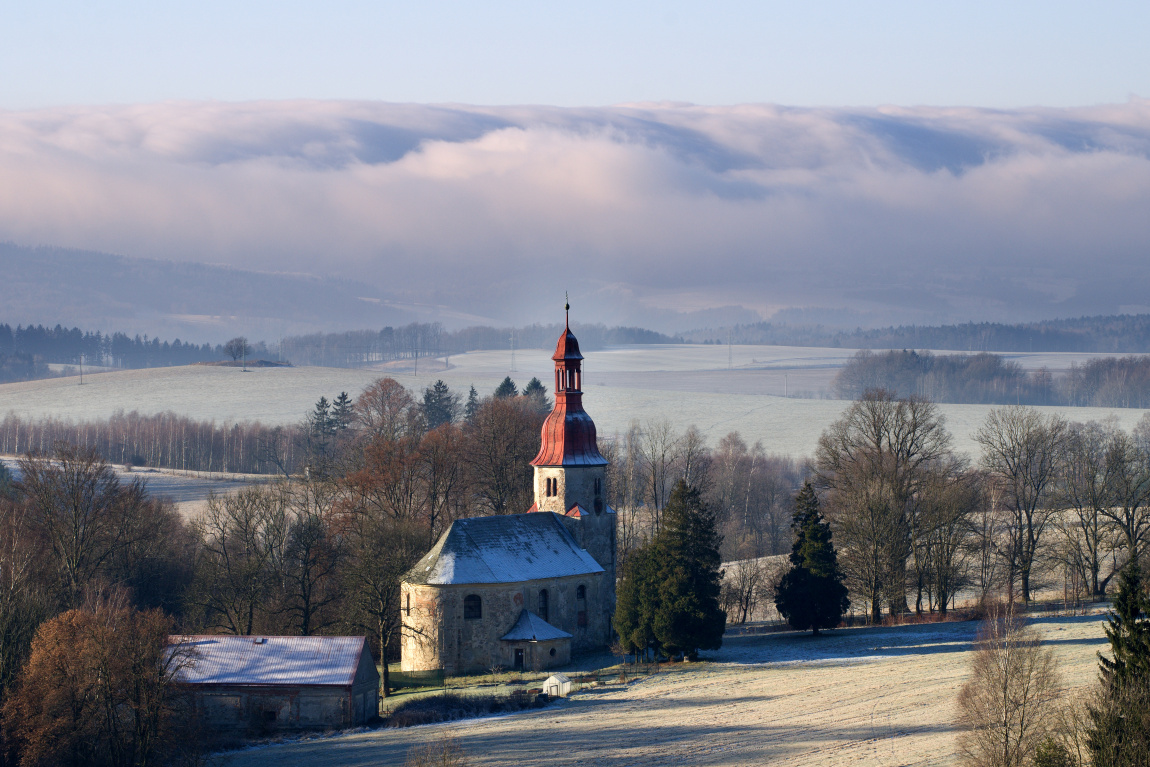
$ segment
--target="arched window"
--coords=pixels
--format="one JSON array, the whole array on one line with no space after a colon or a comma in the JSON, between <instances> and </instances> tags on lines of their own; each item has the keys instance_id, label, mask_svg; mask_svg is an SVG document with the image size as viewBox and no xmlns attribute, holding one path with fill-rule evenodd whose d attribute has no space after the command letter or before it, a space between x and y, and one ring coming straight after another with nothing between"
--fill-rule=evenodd
<instances>
[{"instance_id":1,"label":"arched window","mask_svg":"<svg viewBox=\"0 0 1150 767\"><path fill-rule=\"evenodd\" d=\"M543 589L539 591L538 600L538 606L537 613L544 621L549 620L548 608L549 610L548 599L549 595L547 589Z\"/></svg>"},{"instance_id":2,"label":"arched window","mask_svg":"<svg viewBox=\"0 0 1150 767\"><path fill-rule=\"evenodd\" d=\"M577 585L576 596L577 599L582 600L586 598L586 589L585 585Z\"/></svg>"},{"instance_id":3,"label":"arched window","mask_svg":"<svg viewBox=\"0 0 1150 767\"><path fill-rule=\"evenodd\" d=\"M464 620L478 620L482 618L482 607L481 598L477 595L472 594L465 597L464 602Z\"/></svg>"},{"instance_id":4,"label":"arched window","mask_svg":"<svg viewBox=\"0 0 1150 767\"><path fill-rule=\"evenodd\" d=\"M407 593L405 596L405 614L410 617L411 605L411 594Z\"/></svg>"}]
</instances>

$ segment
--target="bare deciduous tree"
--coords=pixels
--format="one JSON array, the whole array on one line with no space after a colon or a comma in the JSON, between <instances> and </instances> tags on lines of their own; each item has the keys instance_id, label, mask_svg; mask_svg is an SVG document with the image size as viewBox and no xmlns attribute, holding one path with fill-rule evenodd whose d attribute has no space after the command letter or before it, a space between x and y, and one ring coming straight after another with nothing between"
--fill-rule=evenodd
<instances>
[{"instance_id":1,"label":"bare deciduous tree","mask_svg":"<svg viewBox=\"0 0 1150 767\"><path fill-rule=\"evenodd\" d=\"M1011 406L991 410L986 421L974 435L983 450L983 464L1000 486L1002 501L1011 514L1010 589L1017 578L1021 583L1023 600L1029 601L1031 597L1031 580L1043 535L1055 511L1054 494L1058 469L1066 442L1068 427L1066 421L1055 415L1047 417L1030 407Z\"/></svg>"},{"instance_id":2,"label":"bare deciduous tree","mask_svg":"<svg viewBox=\"0 0 1150 767\"><path fill-rule=\"evenodd\" d=\"M644 475L647 481L646 498L651 514L652 532L657 533L661 528L661 515L672 488L679 477L675 466L681 460L682 442L668 419L647 422L643 425L640 436L635 446L638 450L638 456L644 467Z\"/></svg>"},{"instance_id":3,"label":"bare deciduous tree","mask_svg":"<svg viewBox=\"0 0 1150 767\"><path fill-rule=\"evenodd\" d=\"M251 352L251 347L245 337L240 336L232 339L224 344L224 350L235 362Z\"/></svg>"},{"instance_id":4,"label":"bare deciduous tree","mask_svg":"<svg viewBox=\"0 0 1150 767\"><path fill-rule=\"evenodd\" d=\"M892 614L906 611L906 565L915 532L916 496L930 477L933 466L951 453L951 438L935 405L919 398L896 399L890 392L872 389L850 407L845 414L821 435L816 453L816 469L820 484L829 490L827 514L845 551L841 561L853 587L871 606L872 619L879 619L880 599L884 597Z\"/></svg>"},{"instance_id":5,"label":"bare deciduous tree","mask_svg":"<svg viewBox=\"0 0 1150 767\"><path fill-rule=\"evenodd\" d=\"M1042 646L1040 636L1017 617L1009 605L991 615L983 622L971 664L971 674L958 696L958 751L963 763L972 767L1021 767L1028 764L1036 749L1051 733L1057 718L1060 680L1052 651Z\"/></svg>"},{"instance_id":6,"label":"bare deciduous tree","mask_svg":"<svg viewBox=\"0 0 1150 767\"><path fill-rule=\"evenodd\" d=\"M1058 500L1067 510L1056 518L1056 524L1062 535L1065 564L1077 573L1092 597L1101 596L1114 572L1102 575L1103 559L1113 546L1113 537L1105 522L1103 510L1109 506L1111 494L1107 477L1109 430L1096 423L1069 425L1063 460L1058 472Z\"/></svg>"},{"instance_id":7,"label":"bare deciduous tree","mask_svg":"<svg viewBox=\"0 0 1150 767\"><path fill-rule=\"evenodd\" d=\"M202 620L206 626L237 635L249 635L258 629L266 628L270 613L275 610L273 596L275 592L276 556L287 547L289 519L285 493L259 486L246 488L234 494L209 496L207 508L192 524L201 542L196 555L194 579L190 589L189 601L203 611Z\"/></svg>"},{"instance_id":8,"label":"bare deciduous tree","mask_svg":"<svg viewBox=\"0 0 1150 767\"><path fill-rule=\"evenodd\" d=\"M94 583L117 551L129 544L135 535L148 534L149 530L138 522L145 513L147 504L143 483L139 479L123 486L110 465L94 451L60 444L49 457L30 455L20 459L20 489L32 506L32 527L49 543L54 565L59 571L62 590L60 597L64 606L73 607L81 603L85 588Z\"/></svg>"}]
</instances>

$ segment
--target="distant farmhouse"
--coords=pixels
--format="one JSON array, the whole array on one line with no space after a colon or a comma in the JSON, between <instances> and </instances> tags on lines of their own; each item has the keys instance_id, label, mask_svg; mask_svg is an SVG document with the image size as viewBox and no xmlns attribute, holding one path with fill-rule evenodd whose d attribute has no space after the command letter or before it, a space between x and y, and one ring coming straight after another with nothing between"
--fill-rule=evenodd
<instances>
[{"instance_id":1,"label":"distant farmhouse","mask_svg":"<svg viewBox=\"0 0 1150 767\"><path fill-rule=\"evenodd\" d=\"M188 652L190 663L178 671L176 682L189 691L201 722L212 729L255 732L345 727L363 723L377 717L379 674L363 637L317 636L246 636L200 635L171 637L171 647Z\"/></svg>"},{"instance_id":2,"label":"distant farmhouse","mask_svg":"<svg viewBox=\"0 0 1150 767\"><path fill-rule=\"evenodd\" d=\"M615 599L616 543L615 513L605 502L606 459L598 452L595 425L582 406L582 354L568 324L558 341L555 353L555 406L543 425L541 450L533 460L535 504L523 514L456 520L435 545L406 576L402 588L402 670L411 671L442 669L448 673L483 671L495 667L536 670L568 663L573 651L605 647L611 642Z\"/></svg>"}]
</instances>

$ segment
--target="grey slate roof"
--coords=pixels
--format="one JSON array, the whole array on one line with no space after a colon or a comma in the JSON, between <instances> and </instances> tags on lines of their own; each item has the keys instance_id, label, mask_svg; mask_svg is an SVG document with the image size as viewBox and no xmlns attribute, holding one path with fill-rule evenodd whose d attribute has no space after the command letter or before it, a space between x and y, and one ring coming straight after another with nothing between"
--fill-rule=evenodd
<instances>
[{"instance_id":1,"label":"grey slate roof","mask_svg":"<svg viewBox=\"0 0 1150 767\"><path fill-rule=\"evenodd\" d=\"M574 636L553 626L534 613L525 609L522 610L516 623L510 631L500 639L507 641L543 641L566 638Z\"/></svg>"},{"instance_id":2,"label":"grey slate roof","mask_svg":"<svg viewBox=\"0 0 1150 767\"><path fill-rule=\"evenodd\" d=\"M604 570L573 538L558 515L548 512L485 517L456 520L435 545L406 575L405 580L410 583L424 585L512 583L538 579L600 573Z\"/></svg>"},{"instance_id":3,"label":"grey slate roof","mask_svg":"<svg viewBox=\"0 0 1150 767\"><path fill-rule=\"evenodd\" d=\"M257 637L266 641L261 643L253 636L198 635L170 638L172 643L181 642L194 649L193 664L177 673L178 681L190 684L269 685L324 685L349 686L353 684L365 645L365 637L310 636L306 637L282 636Z\"/></svg>"}]
</instances>

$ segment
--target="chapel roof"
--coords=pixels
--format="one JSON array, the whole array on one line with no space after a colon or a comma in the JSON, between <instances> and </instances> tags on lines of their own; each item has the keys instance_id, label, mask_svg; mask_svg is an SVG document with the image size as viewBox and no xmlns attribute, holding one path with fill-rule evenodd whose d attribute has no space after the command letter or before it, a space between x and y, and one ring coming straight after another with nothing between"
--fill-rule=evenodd
<instances>
[{"instance_id":1,"label":"chapel roof","mask_svg":"<svg viewBox=\"0 0 1150 767\"><path fill-rule=\"evenodd\" d=\"M550 512L456 519L434 546L405 576L405 582L422 585L513 583L539 579L600 573L604 570L574 539L558 515Z\"/></svg>"},{"instance_id":2,"label":"chapel roof","mask_svg":"<svg viewBox=\"0 0 1150 767\"><path fill-rule=\"evenodd\" d=\"M553 626L531 611L523 608L515 624L509 632L500 638L505 641L544 641L567 638L572 638L573 635Z\"/></svg>"}]
</instances>

